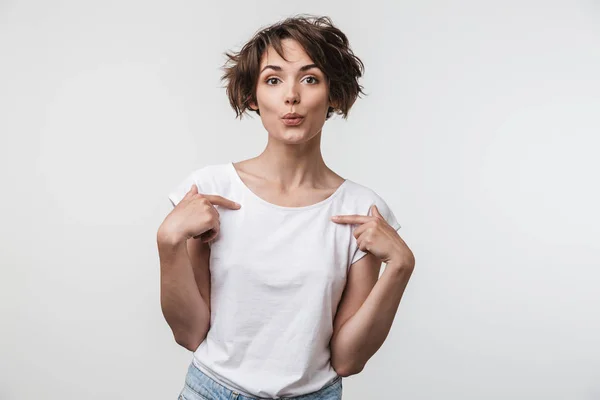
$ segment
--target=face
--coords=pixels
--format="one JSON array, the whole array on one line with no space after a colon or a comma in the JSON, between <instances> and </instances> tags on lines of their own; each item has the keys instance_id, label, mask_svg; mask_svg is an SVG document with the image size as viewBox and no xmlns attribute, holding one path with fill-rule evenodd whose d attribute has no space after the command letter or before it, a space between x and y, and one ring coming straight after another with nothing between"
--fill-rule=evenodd
<instances>
[{"instance_id":1,"label":"face","mask_svg":"<svg viewBox=\"0 0 600 400\"><path fill-rule=\"evenodd\" d=\"M293 143L306 142L320 133L325 121L329 103L329 88L325 75L313 62L298 42L292 39L283 39L282 44L287 62L270 46L262 55L256 92L257 102L248 104L254 109L258 108L263 125L271 137L284 142ZM302 116L298 124L289 120L287 124L283 117L289 113L296 113Z\"/></svg>"}]
</instances>

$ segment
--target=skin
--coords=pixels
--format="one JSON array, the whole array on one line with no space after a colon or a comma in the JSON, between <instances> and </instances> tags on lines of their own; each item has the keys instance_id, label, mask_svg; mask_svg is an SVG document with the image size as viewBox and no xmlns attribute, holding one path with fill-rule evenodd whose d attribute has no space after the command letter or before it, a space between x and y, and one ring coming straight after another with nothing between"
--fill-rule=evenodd
<instances>
[{"instance_id":1,"label":"skin","mask_svg":"<svg viewBox=\"0 0 600 400\"><path fill-rule=\"evenodd\" d=\"M252 109L259 109L262 123L268 133L268 142L263 152L256 157L233 164L240 177L249 188L260 197L271 203L283 206L297 207L313 204L326 199L343 183L344 179L326 166L320 148L322 131L329 106L335 107L329 100L329 88L325 74L317 67L304 71L299 68L314 63L298 42L292 39L283 39L282 44L286 61L270 46L262 56L256 92L257 102L249 104ZM306 116L300 126L285 126L280 117L290 112L294 112ZM282 70L262 69L268 65L280 66Z\"/></svg>"}]
</instances>

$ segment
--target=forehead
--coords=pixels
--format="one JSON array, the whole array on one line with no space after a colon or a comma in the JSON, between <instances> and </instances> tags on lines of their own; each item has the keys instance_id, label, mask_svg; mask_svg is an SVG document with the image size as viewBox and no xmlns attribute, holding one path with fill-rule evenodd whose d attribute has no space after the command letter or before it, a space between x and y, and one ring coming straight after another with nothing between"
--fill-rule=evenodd
<instances>
[{"instance_id":1,"label":"forehead","mask_svg":"<svg viewBox=\"0 0 600 400\"><path fill-rule=\"evenodd\" d=\"M262 67L268 64L273 64L281 66L290 65L301 64L303 65L312 63L313 61L308 55L300 44L296 40L290 39L283 39L281 42L283 49L283 54L288 61L285 61L272 46L269 46L262 55L261 60L261 67Z\"/></svg>"}]
</instances>

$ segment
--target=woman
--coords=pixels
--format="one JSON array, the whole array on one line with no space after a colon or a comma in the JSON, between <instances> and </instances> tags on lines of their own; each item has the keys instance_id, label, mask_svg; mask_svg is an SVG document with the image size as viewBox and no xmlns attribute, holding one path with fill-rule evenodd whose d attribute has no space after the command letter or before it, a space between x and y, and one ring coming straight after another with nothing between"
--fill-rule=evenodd
<instances>
[{"instance_id":1,"label":"woman","mask_svg":"<svg viewBox=\"0 0 600 400\"><path fill-rule=\"evenodd\" d=\"M161 262L161 307L178 343L194 352L179 399L255 399L260 398L341 399L342 377L358 373L383 342L388 333L401 298L414 267L414 256L396 231L401 227L385 202L373 190L340 176L326 166L320 150L322 127L334 111L345 117L363 88L357 83L364 65L350 50L346 36L326 17L291 17L260 31L236 54L228 54L224 77L230 102L239 117L249 111L257 112L268 134L268 144L261 154L245 161L206 165L192 172L168 195L175 207L158 229L158 243ZM388 264L378 280L382 261Z\"/></svg>"}]
</instances>

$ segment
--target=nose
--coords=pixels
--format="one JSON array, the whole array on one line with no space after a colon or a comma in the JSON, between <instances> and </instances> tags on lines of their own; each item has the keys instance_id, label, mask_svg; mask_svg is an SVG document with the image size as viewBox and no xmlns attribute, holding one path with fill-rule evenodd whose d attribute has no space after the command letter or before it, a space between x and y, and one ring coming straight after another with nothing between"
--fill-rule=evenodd
<instances>
[{"instance_id":1,"label":"nose","mask_svg":"<svg viewBox=\"0 0 600 400\"><path fill-rule=\"evenodd\" d=\"M300 102L300 96L298 90L296 90L296 85L292 84L285 95L285 101L286 105L291 105L296 104Z\"/></svg>"}]
</instances>

